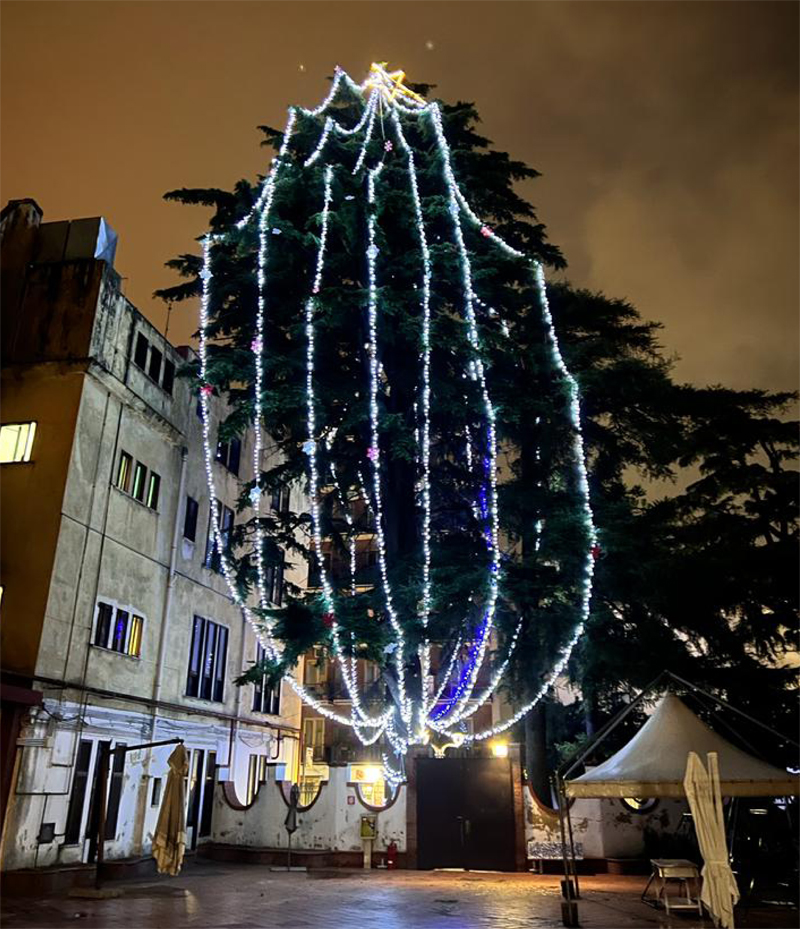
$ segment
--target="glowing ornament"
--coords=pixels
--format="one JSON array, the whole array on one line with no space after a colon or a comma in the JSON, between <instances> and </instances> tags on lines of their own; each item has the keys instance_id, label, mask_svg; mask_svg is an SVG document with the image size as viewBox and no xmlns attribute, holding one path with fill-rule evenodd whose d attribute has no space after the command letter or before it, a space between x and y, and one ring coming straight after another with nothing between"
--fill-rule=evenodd
<instances>
[{"instance_id":1,"label":"glowing ornament","mask_svg":"<svg viewBox=\"0 0 800 929\"><path fill-rule=\"evenodd\" d=\"M204 384L200 389L200 393L205 397L209 397L213 395L213 386L208 384Z\"/></svg>"},{"instance_id":2,"label":"glowing ornament","mask_svg":"<svg viewBox=\"0 0 800 929\"><path fill-rule=\"evenodd\" d=\"M401 70L390 72L386 70L387 62L374 63L370 67L370 73L367 79L361 87L364 92L378 90L387 102L391 103L395 102L396 98L400 97L424 106L425 102L424 98L412 91L403 84L405 77L405 72Z\"/></svg>"}]
</instances>

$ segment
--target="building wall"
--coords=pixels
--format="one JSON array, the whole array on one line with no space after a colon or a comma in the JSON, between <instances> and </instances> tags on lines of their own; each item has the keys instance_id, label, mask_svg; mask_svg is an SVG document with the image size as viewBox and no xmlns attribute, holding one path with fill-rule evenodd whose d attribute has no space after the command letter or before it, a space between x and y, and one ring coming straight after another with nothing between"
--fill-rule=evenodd
<instances>
[{"instance_id":1,"label":"building wall","mask_svg":"<svg viewBox=\"0 0 800 929\"><path fill-rule=\"evenodd\" d=\"M190 752L216 753L215 777L233 780L244 797L252 754L294 767L300 718L298 697L283 686L280 718L253 712L253 686L237 687L232 681L256 659L256 636L229 594L223 576L205 565L210 504L202 444L202 428L188 380L176 376L170 395L132 361L139 334L180 370L188 353L179 354L120 293L118 276L104 261L78 257L86 287L74 278L74 261L16 269L49 285L21 287L26 325L16 325L21 361L3 371L3 422L38 421L32 462L3 466L3 670L26 674L44 695L43 707L29 711L18 742L19 757L2 839L3 869L38 867L86 860L86 842L66 844L65 831L81 742L141 743L181 737ZM116 837L105 845L108 859L148 854L159 807L152 803L154 780L166 777L170 746L128 753L125 757ZM218 702L187 696L187 670L195 614L228 628L223 697ZM134 657L93 644L98 601L133 609L145 619L140 656ZM158 508L150 508L116 486L121 450L160 476ZM73 232L44 225L31 249L53 260ZM212 463L218 499L235 511L240 481L218 462ZM199 502L196 541L182 538L187 494ZM244 477L252 459L252 435L242 440L241 472ZM212 401L212 438L227 411L218 400ZM94 745L83 814L84 834L97 749ZM51 333L33 343L26 331ZM291 579L302 582L303 572L297 568Z\"/></svg>"},{"instance_id":2,"label":"building wall","mask_svg":"<svg viewBox=\"0 0 800 929\"><path fill-rule=\"evenodd\" d=\"M360 801L357 786L348 782L349 768L345 767L330 767L328 780L322 785L316 801L306 809L301 809L297 816L297 829L292 838L292 848L299 850L328 850L338 852L360 852L363 848L360 829L362 815L376 815L377 833L373 848L376 853L384 852L391 842L396 842L399 852L406 852L406 789L401 786L396 802L377 812ZM213 840L218 843L239 845L244 847L278 849L287 847L285 823L288 807L281 794L282 786L276 779L276 768L269 768L267 781L261 787L252 805L245 809L235 809L222 785L218 786L215 802Z\"/></svg>"}]
</instances>

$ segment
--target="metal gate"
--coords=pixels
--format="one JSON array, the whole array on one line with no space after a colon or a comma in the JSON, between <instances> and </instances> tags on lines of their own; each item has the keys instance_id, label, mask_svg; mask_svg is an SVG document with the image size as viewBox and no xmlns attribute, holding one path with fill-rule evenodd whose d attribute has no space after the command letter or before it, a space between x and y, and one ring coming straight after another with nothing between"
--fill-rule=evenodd
<instances>
[{"instance_id":1,"label":"metal gate","mask_svg":"<svg viewBox=\"0 0 800 929\"><path fill-rule=\"evenodd\" d=\"M463 868L471 870L515 870L515 830L512 775L510 759L475 757L437 759L423 757L416 760L418 868L422 869L443 868Z\"/></svg>"}]
</instances>

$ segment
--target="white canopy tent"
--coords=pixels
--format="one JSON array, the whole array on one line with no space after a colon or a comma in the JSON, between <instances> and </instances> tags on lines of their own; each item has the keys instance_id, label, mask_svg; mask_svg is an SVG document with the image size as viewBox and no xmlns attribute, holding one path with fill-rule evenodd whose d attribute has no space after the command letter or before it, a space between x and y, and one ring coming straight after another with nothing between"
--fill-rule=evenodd
<instances>
[{"instance_id":1,"label":"white canopy tent","mask_svg":"<svg viewBox=\"0 0 800 929\"><path fill-rule=\"evenodd\" d=\"M780 797L800 795L800 777L755 757L733 745L698 718L675 694L668 692L662 697L649 719L629 742L603 763L574 778L568 777L608 736L625 717L650 694L662 689L664 677L694 693L704 697L769 732L779 740L788 742L776 732L753 718L683 680L667 670L655 680L632 703L605 726L591 743L566 764L556 779L559 792L559 809L565 873L562 908L564 926L578 926L576 902L579 890L568 798L621 798L686 797L684 782L689 754L693 752L702 757L716 752L720 779L720 796L737 797Z\"/></svg>"},{"instance_id":2,"label":"white canopy tent","mask_svg":"<svg viewBox=\"0 0 800 929\"><path fill-rule=\"evenodd\" d=\"M566 797L598 798L621 797L685 797L683 783L689 751L704 757L711 751L718 754L722 796L787 796L800 794L800 779L737 748L702 722L675 694L667 693L661 700L646 723L626 745L604 762L579 777L563 781Z\"/></svg>"}]
</instances>

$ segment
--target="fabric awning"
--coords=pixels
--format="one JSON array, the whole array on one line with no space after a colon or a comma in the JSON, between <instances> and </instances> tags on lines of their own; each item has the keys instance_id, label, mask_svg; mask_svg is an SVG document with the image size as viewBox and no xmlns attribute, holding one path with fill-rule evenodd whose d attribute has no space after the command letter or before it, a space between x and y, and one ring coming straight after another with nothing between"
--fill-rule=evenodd
<instances>
[{"instance_id":1,"label":"fabric awning","mask_svg":"<svg viewBox=\"0 0 800 929\"><path fill-rule=\"evenodd\" d=\"M702 757L711 752L717 752L722 775L721 790L723 796L787 796L800 794L800 779L737 748L705 724L675 694L666 694L642 728L627 744L609 759L577 778L564 782L567 797L599 798L610 797L685 797L683 784L688 753L693 751Z\"/></svg>"}]
</instances>

